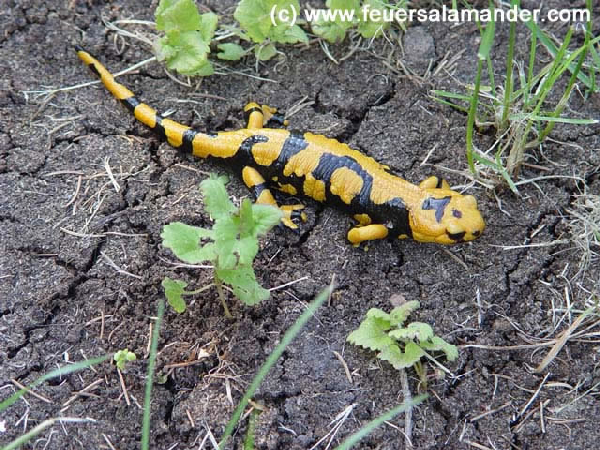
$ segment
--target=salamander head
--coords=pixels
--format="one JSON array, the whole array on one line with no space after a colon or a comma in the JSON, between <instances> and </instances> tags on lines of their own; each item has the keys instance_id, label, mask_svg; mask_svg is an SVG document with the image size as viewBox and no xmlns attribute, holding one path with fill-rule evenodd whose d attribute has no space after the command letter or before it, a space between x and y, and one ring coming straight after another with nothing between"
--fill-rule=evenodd
<instances>
[{"instance_id":1,"label":"salamander head","mask_svg":"<svg viewBox=\"0 0 600 450\"><path fill-rule=\"evenodd\" d=\"M446 188L431 188L422 190L423 193L417 206L410 209L409 222L414 239L423 242L434 242L442 244L452 244L477 239L482 233L486 225L477 206L476 199L470 195L463 195Z\"/></svg>"}]
</instances>

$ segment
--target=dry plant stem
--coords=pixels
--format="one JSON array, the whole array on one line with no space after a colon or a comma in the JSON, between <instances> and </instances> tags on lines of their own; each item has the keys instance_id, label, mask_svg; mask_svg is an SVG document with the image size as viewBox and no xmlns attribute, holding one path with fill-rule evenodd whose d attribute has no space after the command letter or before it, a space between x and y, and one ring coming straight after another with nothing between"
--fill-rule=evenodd
<instances>
[{"instance_id":1,"label":"dry plant stem","mask_svg":"<svg viewBox=\"0 0 600 450\"><path fill-rule=\"evenodd\" d=\"M405 412L405 449L413 449L412 440L412 407L409 407ZM400 375L401 383L404 396L404 402L409 403L413 400L410 392L410 388L408 382L407 374L405 369L400 369Z\"/></svg>"},{"instance_id":2,"label":"dry plant stem","mask_svg":"<svg viewBox=\"0 0 600 450\"><path fill-rule=\"evenodd\" d=\"M540 373L553 361L556 356L567 342L575 330L580 326L582 322L592 311L592 309L588 309L579 316L577 318L570 327L562 332L556 340L553 347L534 371L536 373Z\"/></svg>"},{"instance_id":3,"label":"dry plant stem","mask_svg":"<svg viewBox=\"0 0 600 450\"><path fill-rule=\"evenodd\" d=\"M219 297L223 306L225 315L227 318L232 319L233 317L230 312L226 303L226 300L225 295L223 289L222 282L216 275L215 277L215 285L217 289Z\"/></svg>"}]
</instances>

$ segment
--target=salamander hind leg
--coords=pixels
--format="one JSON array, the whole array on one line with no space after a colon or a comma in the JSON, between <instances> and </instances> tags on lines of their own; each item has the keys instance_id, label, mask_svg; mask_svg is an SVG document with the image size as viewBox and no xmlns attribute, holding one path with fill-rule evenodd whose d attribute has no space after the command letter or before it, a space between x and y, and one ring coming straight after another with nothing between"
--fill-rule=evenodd
<instances>
[{"instance_id":1,"label":"salamander hind leg","mask_svg":"<svg viewBox=\"0 0 600 450\"><path fill-rule=\"evenodd\" d=\"M285 115L277 112L277 109L266 105L258 105L255 101L247 104L244 108L245 117L247 121L247 128L252 129L258 129L275 124L284 126L288 126L288 122L285 118Z\"/></svg>"},{"instance_id":2,"label":"salamander hind leg","mask_svg":"<svg viewBox=\"0 0 600 450\"><path fill-rule=\"evenodd\" d=\"M270 205L278 208L282 211L283 215L281 220L282 224L291 229L297 229L298 227L295 222L299 221L306 222L307 218L305 213L301 211L305 206L301 204L279 206L268 187L266 181L258 171L252 167L247 166L242 169L242 178L247 187L252 190L256 203Z\"/></svg>"}]
</instances>

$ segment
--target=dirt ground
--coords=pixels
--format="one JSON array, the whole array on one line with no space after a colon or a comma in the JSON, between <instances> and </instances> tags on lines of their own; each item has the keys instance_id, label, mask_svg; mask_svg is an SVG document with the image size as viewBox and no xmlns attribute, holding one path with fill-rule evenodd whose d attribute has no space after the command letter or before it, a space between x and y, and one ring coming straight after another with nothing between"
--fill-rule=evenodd
<instances>
[{"instance_id":1,"label":"dirt ground","mask_svg":"<svg viewBox=\"0 0 600 450\"><path fill-rule=\"evenodd\" d=\"M600 193L600 126L559 125L542 148L531 152L520 178L548 177L519 187L522 196L470 186L488 225L481 239L449 248L406 241L372 243L367 251L349 245L344 236L352 221L339 212L308 201L309 220L299 234L278 230L263 240L255 269L262 284L269 288L304 279L272 293L272 298L256 307L245 307L230 298L234 320L226 320L214 290L197 297L182 316L168 309L160 335L157 378L152 403L152 449L198 448L209 430L218 440L230 415L259 367L309 302L335 276L338 289L287 350L254 397L264 408L257 425L258 449L305 449L332 446L404 399L398 371L344 340L372 306L390 310L392 294L422 301L413 319L430 323L439 335L460 347L459 360L446 364L453 374L439 379L430 365L429 399L413 411L413 444L416 449L598 449L600 352L592 315L576 330L588 333L569 338L550 365L539 373L534 370L565 331L598 294L600 271L596 266L578 274L581 254L570 240L570 212L580 192ZM107 32L102 20L152 19L156 2L3 0L0 9L0 384L0 400L15 392L13 380L26 384L62 365L126 348L139 355L120 378L115 366L108 363L40 385L35 391L43 398L28 395L0 415L0 443L7 443L50 417L90 418L84 423L56 425L28 444L27 448L139 449L150 329L166 275L184 279L197 288L209 282L207 271L176 267L173 255L159 244L162 225L177 220L196 225L209 225L197 186L212 171L231 175L230 191L237 201L249 193L237 176L226 168L181 155L136 122L103 88L89 86L44 97L28 91L70 86L94 80L76 56L71 45L80 43L115 72L152 56L146 44ZM466 185L465 115L433 101L431 88L458 91L474 78L479 33L475 24L428 23L410 28L398 43L379 40L336 65L317 44L284 48L285 56L255 67L253 62L222 64L221 72L189 88L175 83L155 61L120 79L146 102L199 129L219 131L243 126L242 106L252 100L288 109L304 97L315 103L291 117L293 128L331 136L371 155L414 183L438 173L455 185ZM404 445L402 414L360 442L360 449L402 449ZM571 117L598 117L600 97L582 98L582 89L572 95L567 112ZM496 78L501 80L508 27L498 25ZM231 18L235 1L202 1L204 7ZM528 34L520 26L516 60L527 60ZM337 415L353 407L334 437L328 437ZM351 49L349 44L330 47L333 57L340 59ZM568 24L556 23L544 27L561 38ZM476 137L481 149L493 144L492 134ZM409 371L410 389L416 395L419 379ZM563 243L507 249L502 247L555 242ZM235 437L235 447L241 446L245 424ZM119 189L108 179L106 166L110 166ZM351 374L349 378L335 352L340 353ZM151 27L127 27L150 35Z\"/></svg>"}]
</instances>

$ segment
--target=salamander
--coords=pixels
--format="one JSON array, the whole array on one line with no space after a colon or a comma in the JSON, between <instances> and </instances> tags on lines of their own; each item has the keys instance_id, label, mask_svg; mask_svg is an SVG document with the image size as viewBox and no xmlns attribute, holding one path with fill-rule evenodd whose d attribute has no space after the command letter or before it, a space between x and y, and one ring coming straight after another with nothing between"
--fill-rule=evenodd
<instances>
[{"instance_id":1,"label":"salamander","mask_svg":"<svg viewBox=\"0 0 600 450\"><path fill-rule=\"evenodd\" d=\"M80 47L76 47L77 55L99 78L107 90L129 110L137 120L149 127L174 147L198 157L225 160L230 165L239 169L244 183L253 193L257 203L279 207L270 189L274 188L293 196L302 195L347 211L358 223L348 231L347 238L355 246L364 241L388 238L395 239L411 238L417 241L450 244L473 240L480 236L486 226L473 195L463 195L451 189L447 181L432 176L415 185L393 174L388 167L336 140L321 135L266 126L273 122L286 126L287 122L277 110L268 106L249 103L244 109L248 127L239 130L205 133L163 117L152 107L138 100L132 91L116 81L111 73L95 58ZM306 220L302 204L282 205L283 224L291 228L297 228L297 222Z\"/></svg>"}]
</instances>

